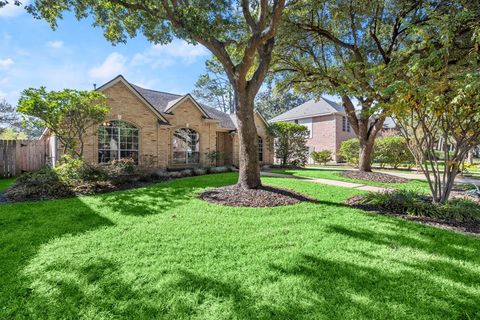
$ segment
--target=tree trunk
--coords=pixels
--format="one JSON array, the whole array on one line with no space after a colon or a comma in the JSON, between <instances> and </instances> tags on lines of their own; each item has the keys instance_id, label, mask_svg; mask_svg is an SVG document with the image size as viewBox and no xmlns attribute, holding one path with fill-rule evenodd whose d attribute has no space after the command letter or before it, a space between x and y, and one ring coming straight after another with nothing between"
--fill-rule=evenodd
<instances>
[{"instance_id":1,"label":"tree trunk","mask_svg":"<svg viewBox=\"0 0 480 320\"><path fill-rule=\"evenodd\" d=\"M374 143L374 139L370 139L364 140L365 139L360 139L360 143L359 164L359 171L366 172L371 172L372 170L371 166L372 160L373 151Z\"/></svg>"},{"instance_id":2,"label":"tree trunk","mask_svg":"<svg viewBox=\"0 0 480 320\"><path fill-rule=\"evenodd\" d=\"M236 93L237 101L236 111L238 128L239 144L239 176L238 185L245 189L255 189L261 186L257 134L254 118L254 96L246 94Z\"/></svg>"}]
</instances>

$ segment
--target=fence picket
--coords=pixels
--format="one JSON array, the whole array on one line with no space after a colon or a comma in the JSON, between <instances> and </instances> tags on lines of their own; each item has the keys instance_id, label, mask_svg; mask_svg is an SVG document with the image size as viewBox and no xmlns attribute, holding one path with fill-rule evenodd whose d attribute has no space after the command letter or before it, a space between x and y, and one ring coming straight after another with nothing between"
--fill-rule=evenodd
<instances>
[{"instance_id":1,"label":"fence picket","mask_svg":"<svg viewBox=\"0 0 480 320\"><path fill-rule=\"evenodd\" d=\"M42 168L46 165L47 151L47 141L43 140L0 140L0 177L7 177L16 176L26 172L36 171Z\"/></svg>"}]
</instances>

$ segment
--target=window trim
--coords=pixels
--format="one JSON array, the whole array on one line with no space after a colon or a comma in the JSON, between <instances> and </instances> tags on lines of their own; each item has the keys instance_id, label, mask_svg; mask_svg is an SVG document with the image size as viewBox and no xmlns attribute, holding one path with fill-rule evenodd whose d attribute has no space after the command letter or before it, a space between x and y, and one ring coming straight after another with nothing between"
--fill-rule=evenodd
<instances>
[{"instance_id":1,"label":"window trim","mask_svg":"<svg viewBox=\"0 0 480 320\"><path fill-rule=\"evenodd\" d=\"M191 128L183 127L182 128L178 128L172 131L172 149L171 147L172 152L172 164L175 165L197 165L201 163L200 158L200 133L196 130ZM190 151L186 150L184 151L185 155L185 160L184 162L180 162L176 160L175 155L174 144L174 140L175 138L181 139L177 137L175 135L175 133L181 130L187 130L195 132L197 136L196 148L194 148L199 150L197 151ZM196 155L198 156L194 158L199 159L198 160L194 162L189 162L189 152L198 154Z\"/></svg>"},{"instance_id":2,"label":"window trim","mask_svg":"<svg viewBox=\"0 0 480 320\"><path fill-rule=\"evenodd\" d=\"M97 129L97 163L104 164L114 160L127 159L132 159L131 157L121 157L122 152L134 152L138 155L133 159L137 165L139 164L140 158L140 128L135 124L129 121L121 120L110 120L101 124ZM121 149L121 138L122 128L117 126L111 126L110 128L116 128L117 130L117 140L118 146L116 151L117 157L108 161L100 161L100 151L109 152L115 151L111 149L100 148L100 135L99 131L103 128L108 128L105 124L116 123L122 123L122 122L127 124L132 127L127 129L136 132L137 144L137 149ZM125 128L122 129L125 130Z\"/></svg>"},{"instance_id":3,"label":"window trim","mask_svg":"<svg viewBox=\"0 0 480 320\"><path fill-rule=\"evenodd\" d=\"M258 148L259 162L263 162L264 160L264 149L263 138L260 136L258 136L257 140Z\"/></svg>"}]
</instances>

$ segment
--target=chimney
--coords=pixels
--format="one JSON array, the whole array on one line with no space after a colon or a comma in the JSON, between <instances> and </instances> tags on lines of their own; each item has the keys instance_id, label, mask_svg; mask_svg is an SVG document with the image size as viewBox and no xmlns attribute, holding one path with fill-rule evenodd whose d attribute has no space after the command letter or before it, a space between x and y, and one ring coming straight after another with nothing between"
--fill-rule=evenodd
<instances>
[{"instance_id":1,"label":"chimney","mask_svg":"<svg viewBox=\"0 0 480 320\"><path fill-rule=\"evenodd\" d=\"M95 91L97 88L97 84L95 83L93 85Z\"/></svg>"}]
</instances>

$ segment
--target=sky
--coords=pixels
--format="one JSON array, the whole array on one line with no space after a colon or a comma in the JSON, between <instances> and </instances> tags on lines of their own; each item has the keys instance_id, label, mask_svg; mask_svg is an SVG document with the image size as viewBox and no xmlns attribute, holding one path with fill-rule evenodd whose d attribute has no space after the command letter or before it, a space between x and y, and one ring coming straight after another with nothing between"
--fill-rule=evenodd
<instances>
[{"instance_id":1,"label":"sky","mask_svg":"<svg viewBox=\"0 0 480 320\"><path fill-rule=\"evenodd\" d=\"M54 32L44 20L36 20L22 8L10 4L0 10L0 97L15 106L22 90L31 87L46 86L48 90L59 90L65 88L84 90L93 89L93 84L101 85L120 74L124 75L127 80L142 87L180 94L191 92L199 75L205 72L205 61L211 57L209 51L200 45L194 46L178 39L165 46L154 45L141 36L131 39L127 43L114 46L104 38L102 30L91 25L91 20L76 20L72 14L66 13Z\"/></svg>"}]
</instances>

